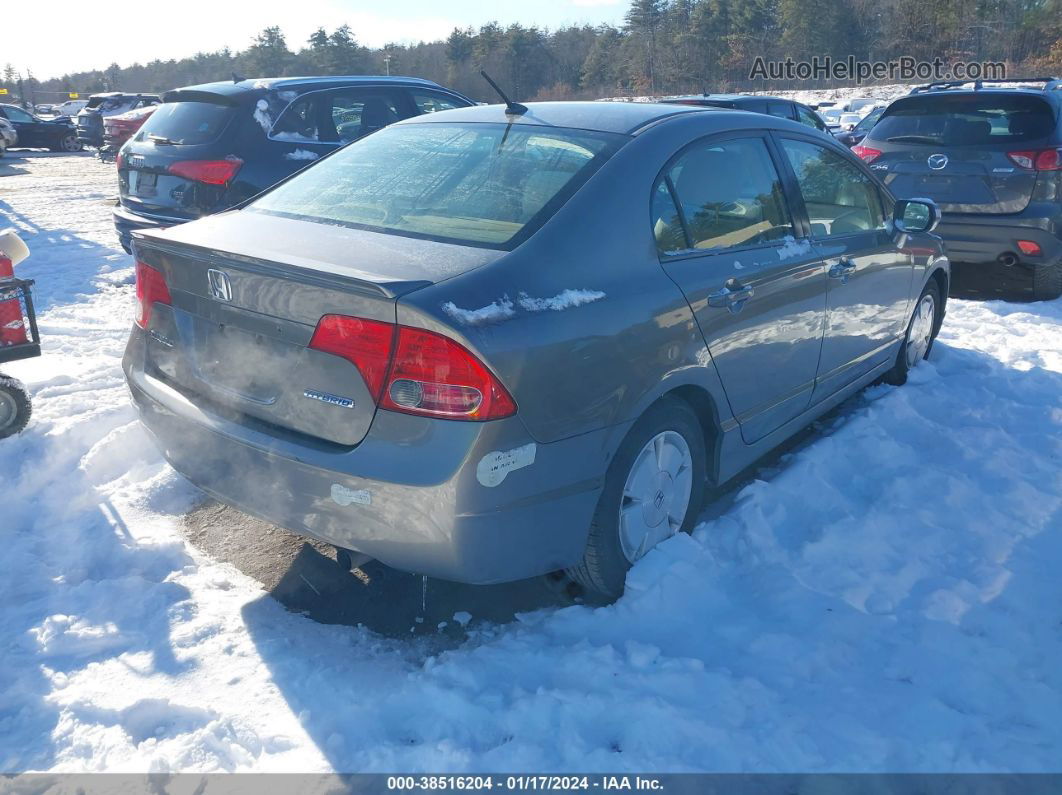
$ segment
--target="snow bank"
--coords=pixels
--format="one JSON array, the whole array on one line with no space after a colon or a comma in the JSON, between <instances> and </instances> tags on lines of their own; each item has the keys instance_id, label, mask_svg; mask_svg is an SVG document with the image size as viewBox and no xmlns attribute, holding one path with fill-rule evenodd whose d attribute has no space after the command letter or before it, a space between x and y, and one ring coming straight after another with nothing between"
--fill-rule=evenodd
<instances>
[{"instance_id":1,"label":"snow bank","mask_svg":"<svg viewBox=\"0 0 1062 795\"><path fill-rule=\"evenodd\" d=\"M769 461L713 504L694 533L662 544L633 568L625 597L609 608L540 609L504 626L479 621L474 600L452 615L467 636L455 649L427 635L389 640L361 627L323 625L286 611L237 570L210 560L185 543L175 524L195 493L161 461L130 410L119 367L132 309L131 260L116 248L105 198L113 193L113 170L86 157L28 157L24 174L3 177L4 208L34 251L20 272L38 280L45 358L4 366L35 392L36 418L24 436L0 442L0 469L9 488L0 525L0 770L303 771L487 770L614 771L1056 771L1062 742L1062 603L1058 576L1062 557L1062 305L952 302L934 358L902 388L872 387L823 421L805 443Z\"/></svg>"}]
</instances>

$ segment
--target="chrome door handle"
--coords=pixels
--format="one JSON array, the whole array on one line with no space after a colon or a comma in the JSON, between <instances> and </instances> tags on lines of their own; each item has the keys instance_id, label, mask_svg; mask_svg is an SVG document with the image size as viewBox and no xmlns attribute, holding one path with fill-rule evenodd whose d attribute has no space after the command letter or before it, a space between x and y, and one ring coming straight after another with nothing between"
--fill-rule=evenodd
<instances>
[{"instance_id":1,"label":"chrome door handle","mask_svg":"<svg viewBox=\"0 0 1062 795\"><path fill-rule=\"evenodd\" d=\"M828 274L829 277L841 280L842 285L848 282L848 277L855 273L856 269L856 265L848 259L842 259L829 269Z\"/></svg>"},{"instance_id":2,"label":"chrome door handle","mask_svg":"<svg viewBox=\"0 0 1062 795\"><path fill-rule=\"evenodd\" d=\"M754 296L754 288L750 286L739 286L736 282L732 284L728 282L723 288L708 295L708 302L710 306L718 308L726 308L732 313L740 312L746 302Z\"/></svg>"}]
</instances>

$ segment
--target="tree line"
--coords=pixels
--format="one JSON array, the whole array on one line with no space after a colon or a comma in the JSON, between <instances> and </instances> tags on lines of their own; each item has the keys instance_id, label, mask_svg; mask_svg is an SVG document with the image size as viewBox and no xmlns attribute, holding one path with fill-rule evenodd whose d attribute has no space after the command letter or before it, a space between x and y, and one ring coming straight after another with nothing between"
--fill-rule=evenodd
<instances>
[{"instance_id":1,"label":"tree line","mask_svg":"<svg viewBox=\"0 0 1062 795\"><path fill-rule=\"evenodd\" d=\"M345 25L330 32L320 27L306 42L292 47L280 27L266 27L243 51L199 52L187 58L120 65L40 80L10 64L5 67L0 85L35 102L53 101L66 92L90 93L111 90L160 92L174 87L241 77L346 74L388 74L424 77L450 86L478 100L496 99L478 74L485 68L516 100L570 99L718 91L829 87L830 82L768 83L748 77L756 58L809 60L815 55L883 62L905 56L925 60L1006 62L1010 75L1062 73L1062 0L788 0L632 0L623 25L572 26L549 30L538 26L486 24L453 31L445 40L369 48L358 43L357 32Z\"/></svg>"}]
</instances>

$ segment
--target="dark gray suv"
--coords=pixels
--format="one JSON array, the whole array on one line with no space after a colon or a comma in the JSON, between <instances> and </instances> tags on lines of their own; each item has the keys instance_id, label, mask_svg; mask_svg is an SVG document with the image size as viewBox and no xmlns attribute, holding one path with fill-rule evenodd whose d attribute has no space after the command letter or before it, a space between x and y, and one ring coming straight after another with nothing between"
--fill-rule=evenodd
<instances>
[{"instance_id":1,"label":"dark gray suv","mask_svg":"<svg viewBox=\"0 0 1062 795\"><path fill-rule=\"evenodd\" d=\"M994 263L1031 269L1034 299L1053 299L1062 295L1062 79L1000 81L992 84L948 82L920 87L892 103L862 143L853 149L898 197L932 197L944 214L939 230L952 261L981 264Z\"/></svg>"},{"instance_id":2,"label":"dark gray suv","mask_svg":"<svg viewBox=\"0 0 1062 795\"><path fill-rule=\"evenodd\" d=\"M124 358L125 373L141 418L175 468L219 499L288 528L406 570L466 582L491 583L566 569L592 593L618 596L628 568L659 542L695 525L705 483L721 484L856 390L883 376L899 383L928 353L943 316L949 274L931 202L896 202L845 147L794 121L738 111L656 104L589 102L474 107L414 116L356 141L233 211L134 237L140 310Z\"/></svg>"}]
</instances>

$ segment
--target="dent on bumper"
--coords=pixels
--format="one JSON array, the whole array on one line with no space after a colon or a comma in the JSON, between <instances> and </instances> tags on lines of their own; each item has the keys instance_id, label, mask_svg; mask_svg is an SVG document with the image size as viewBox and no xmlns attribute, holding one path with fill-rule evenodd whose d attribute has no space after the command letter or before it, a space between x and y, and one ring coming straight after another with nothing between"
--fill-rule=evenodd
<instances>
[{"instance_id":1,"label":"dent on bumper","mask_svg":"<svg viewBox=\"0 0 1062 795\"><path fill-rule=\"evenodd\" d=\"M451 580L481 584L521 579L572 565L581 558L607 461L608 430L536 447L534 463L508 472L497 486L484 486L477 477L477 464L489 455L532 443L517 418L484 424L432 420L379 411L367 437L353 450L282 437L209 412L132 364L142 334L136 330L125 363L127 379L141 419L172 466L200 488L225 503L295 532L367 554L395 568Z\"/></svg>"}]
</instances>

